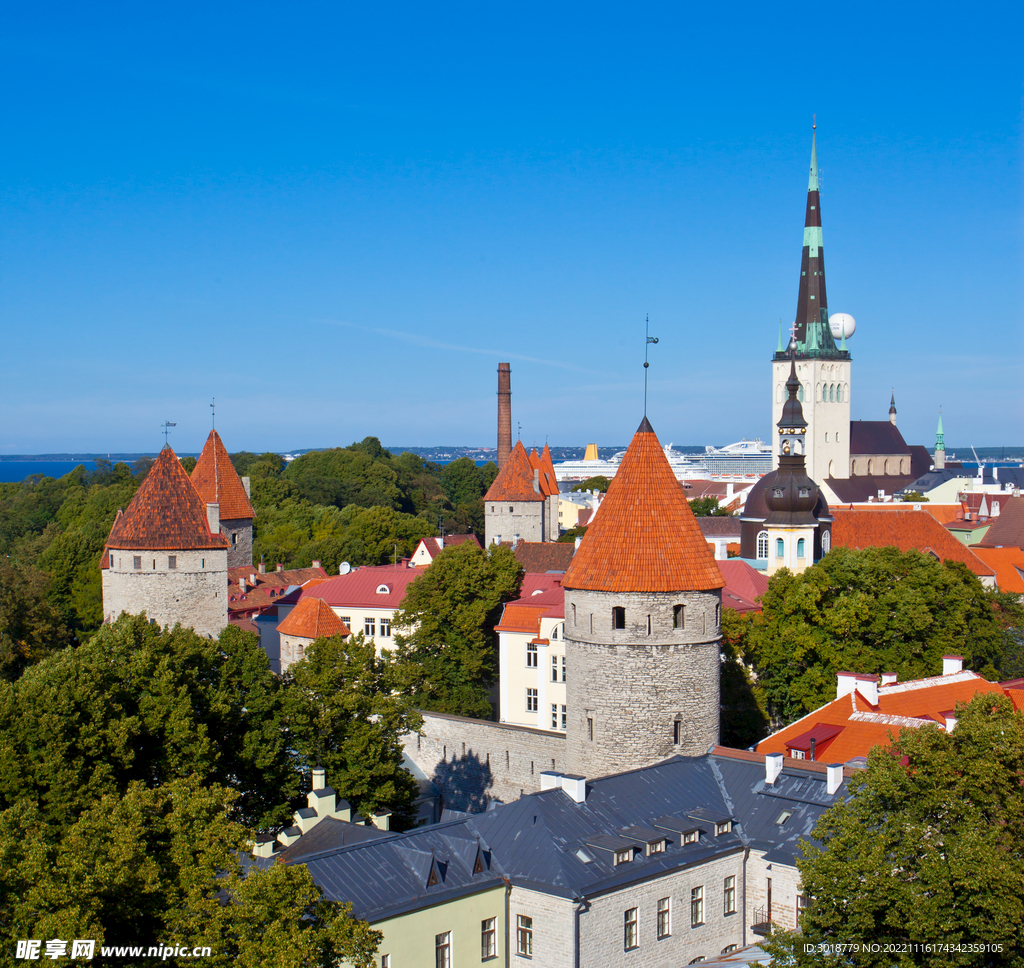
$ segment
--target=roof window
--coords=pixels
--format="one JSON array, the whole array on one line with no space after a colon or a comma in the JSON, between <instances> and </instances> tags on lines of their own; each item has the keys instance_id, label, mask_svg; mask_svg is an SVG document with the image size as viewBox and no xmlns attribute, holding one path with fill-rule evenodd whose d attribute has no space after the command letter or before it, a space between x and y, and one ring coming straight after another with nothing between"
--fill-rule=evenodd
<instances>
[{"instance_id":1,"label":"roof window","mask_svg":"<svg viewBox=\"0 0 1024 968\"><path fill-rule=\"evenodd\" d=\"M388 585L384 584L377 585L376 592L378 594L390 594L390 589Z\"/></svg>"},{"instance_id":2,"label":"roof window","mask_svg":"<svg viewBox=\"0 0 1024 968\"><path fill-rule=\"evenodd\" d=\"M776 819L775 824L780 826L784 825L790 819L792 815L792 810L783 810Z\"/></svg>"}]
</instances>

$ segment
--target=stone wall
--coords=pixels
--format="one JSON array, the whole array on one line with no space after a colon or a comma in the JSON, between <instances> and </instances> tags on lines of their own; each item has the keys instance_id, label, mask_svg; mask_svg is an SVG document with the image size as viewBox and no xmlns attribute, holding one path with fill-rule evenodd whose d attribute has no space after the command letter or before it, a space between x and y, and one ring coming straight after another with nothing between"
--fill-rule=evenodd
<instances>
[{"instance_id":1,"label":"stone wall","mask_svg":"<svg viewBox=\"0 0 1024 968\"><path fill-rule=\"evenodd\" d=\"M765 862L765 851L752 850L748 861L747 878L747 905L748 923L753 925L756 913L763 909L767 917L768 891L768 881L771 880L772 895L771 902L771 920L780 927L790 931L796 927L797 908L797 896L800 892L799 871L793 866L776 862Z\"/></svg>"},{"instance_id":2,"label":"stone wall","mask_svg":"<svg viewBox=\"0 0 1024 968\"><path fill-rule=\"evenodd\" d=\"M512 802L525 793L540 790L540 772L553 769L565 771L566 738L563 734L439 713L422 712L424 723L420 733L406 735L404 745L406 754L441 791L446 808L480 813L490 801Z\"/></svg>"},{"instance_id":3,"label":"stone wall","mask_svg":"<svg viewBox=\"0 0 1024 968\"><path fill-rule=\"evenodd\" d=\"M510 966L524 968L532 963L540 965L563 966L570 968L578 963L575 956L575 938L576 924L574 903L568 899L514 886L509 897ZM532 955L520 954L519 919L522 915L532 920Z\"/></svg>"},{"instance_id":4,"label":"stone wall","mask_svg":"<svg viewBox=\"0 0 1024 968\"><path fill-rule=\"evenodd\" d=\"M132 614L146 613L148 618L163 626L173 626L178 623L203 635L216 636L228 623L227 551L222 549L191 551L175 550L163 551L110 549L110 565L102 574L104 621L114 621L123 611ZM140 568L134 567L138 557Z\"/></svg>"},{"instance_id":5,"label":"stone wall","mask_svg":"<svg viewBox=\"0 0 1024 968\"><path fill-rule=\"evenodd\" d=\"M719 732L720 626L721 592L635 593L607 593L566 589L565 631L567 664L568 771L595 777L630 770L676 755L701 755L717 744ZM624 629L613 628L613 609L624 608ZM674 608L683 605L683 626L674 627Z\"/></svg>"},{"instance_id":6,"label":"stone wall","mask_svg":"<svg viewBox=\"0 0 1024 968\"><path fill-rule=\"evenodd\" d=\"M239 519L235 520L220 520L220 532L229 541L228 558L228 567L245 566L252 566L252 519Z\"/></svg>"},{"instance_id":7,"label":"stone wall","mask_svg":"<svg viewBox=\"0 0 1024 968\"><path fill-rule=\"evenodd\" d=\"M517 534L521 540L531 542L540 542L548 539L545 533L545 511L548 503L539 495L536 501L500 502L485 502L485 546L489 546L497 541L511 543Z\"/></svg>"}]
</instances>

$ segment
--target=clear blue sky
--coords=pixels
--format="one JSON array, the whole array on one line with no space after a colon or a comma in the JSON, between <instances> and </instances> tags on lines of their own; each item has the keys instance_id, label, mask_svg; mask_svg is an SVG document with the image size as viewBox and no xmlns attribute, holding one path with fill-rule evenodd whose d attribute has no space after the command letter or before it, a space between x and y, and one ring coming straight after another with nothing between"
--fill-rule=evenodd
<instances>
[{"instance_id":1,"label":"clear blue sky","mask_svg":"<svg viewBox=\"0 0 1024 968\"><path fill-rule=\"evenodd\" d=\"M496 363L512 361L513 413L527 443L624 443L641 420L644 315L661 341L652 351L650 417L665 442L720 443L770 432L770 356L795 311L812 113L817 112L829 309L855 315L853 417L885 420L892 386L909 442L932 444L939 405L951 445L1020 443L1022 438L1022 5L828 4L137 4L11 5L0 32L3 138L0 154L0 294L5 362L0 388L0 453L159 449L164 419L178 422L171 442L181 451L197 451L209 429L209 399L217 397L218 426L232 451L339 445L373 434L390 444L494 444Z\"/></svg>"}]
</instances>

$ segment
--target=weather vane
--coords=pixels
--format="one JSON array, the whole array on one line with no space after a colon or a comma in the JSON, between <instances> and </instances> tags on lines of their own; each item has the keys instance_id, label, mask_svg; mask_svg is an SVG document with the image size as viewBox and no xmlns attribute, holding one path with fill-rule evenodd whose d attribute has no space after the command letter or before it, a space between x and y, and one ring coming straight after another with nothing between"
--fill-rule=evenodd
<instances>
[{"instance_id":1,"label":"weather vane","mask_svg":"<svg viewBox=\"0 0 1024 968\"><path fill-rule=\"evenodd\" d=\"M657 344L660 340L655 337L651 337L649 333L649 313L646 318L646 332L644 372L645 379L644 388L644 412L645 418L647 413L648 370L649 369L648 354L648 346L651 344Z\"/></svg>"},{"instance_id":2,"label":"weather vane","mask_svg":"<svg viewBox=\"0 0 1024 968\"><path fill-rule=\"evenodd\" d=\"M176 427L176 422L165 421L161 426L163 430L165 437L165 447L168 443L168 439L169 431L171 427Z\"/></svg>"},{"instance_id":3,"label":"weather vane","mask_svg":"<svg viewBox=\"0 0 1024 968\"><path fill-rule=\"evenodd\" d=\"M215 429L215 396L210 404L211 409L211 413L212 425L213 429Z\"/></svg>"}]
</instances>

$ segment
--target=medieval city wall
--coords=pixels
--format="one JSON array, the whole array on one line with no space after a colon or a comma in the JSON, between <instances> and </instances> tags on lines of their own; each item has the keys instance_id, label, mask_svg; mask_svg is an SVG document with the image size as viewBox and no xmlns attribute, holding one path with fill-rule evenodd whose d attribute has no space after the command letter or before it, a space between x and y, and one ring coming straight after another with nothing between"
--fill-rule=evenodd
<instances>
[{"instance_id":1,"label":"medieval city wall","mask_svg":"<svg viewBox=\"0 0 1024 968\"><path fill-rule=\"evenodd\" d=\"M496 541L512 543L517 535L521 541L538 542L546 540L544 529L544 517L545 501L539 497L536 501L503 502L489 501L485 503L485 545L489 546Z\"/></svg>"},{"instance_id":2,"label":"medieval city wall","mask_svg":"<svg viewBox=\"0 0 1024 968\"><path fill-rule=\"evenodd\" d=\"M227 554L228 568L252 565L252 519L239 519L237 520L220 520L220 532L229 541L229 548Z\"/></svg>"}]
</instances>

